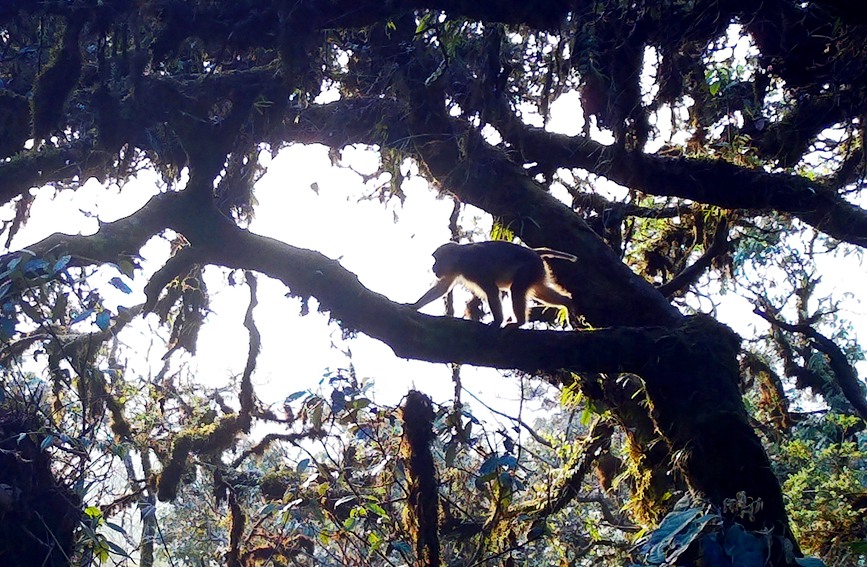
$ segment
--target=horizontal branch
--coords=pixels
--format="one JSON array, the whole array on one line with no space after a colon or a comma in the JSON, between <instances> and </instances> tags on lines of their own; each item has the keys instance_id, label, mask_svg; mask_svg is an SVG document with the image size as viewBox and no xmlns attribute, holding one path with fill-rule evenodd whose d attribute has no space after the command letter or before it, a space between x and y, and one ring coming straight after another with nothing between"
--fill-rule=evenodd
<instances>
[{"instance_id":1,"label":"horizontal branch","mask_svg":"<svg viewBox=\"0 0 867 567\"><path fill-rule=\"evenodd\" d=\"M424 315L405 305L396 303L362 285L356 275L342 267L340 263L317 252L300 248L241 229L215 210L204 209L183 193L164 193L156 196L132 216L102 225L96 234L89 236L52 235L28 248L38 255L48 253L73 255L73 266L114 261L137 254L139 248L152 236L170 228L184 235L191 242L197 261L237 269L253 270L284 282L295 296L317 298L322 307L346 328L360 331L389 345L398 356L434 362L455 362L480 366L538 371L562 368L591 372L634 372L639 374L657 361L658 342L676 336L676 330L659 327L607 329L574 333L496 328L466 320Z\"/></svg>"},{"instance_id":2,"label":"horizontal branch","mask_svg":"<svg viewBox=\"0 0 867 567\"><path fill-rule=\"evenodd\" d=\"M683 198L731 209L746 209L763 212L774 211L791 214L820 231L839 240L867 247L867 211L850 203L822 184L801 176L779 173L767 173L759 169L749 169L721 160L665 157L626 151L599 143L583 136L567 136L524 125L515 118L497 123L505 137L519 148L526 161L537 161L562 167L580 168L605 177L621 185L652 195Z\"/></svg>"}]
</instances>

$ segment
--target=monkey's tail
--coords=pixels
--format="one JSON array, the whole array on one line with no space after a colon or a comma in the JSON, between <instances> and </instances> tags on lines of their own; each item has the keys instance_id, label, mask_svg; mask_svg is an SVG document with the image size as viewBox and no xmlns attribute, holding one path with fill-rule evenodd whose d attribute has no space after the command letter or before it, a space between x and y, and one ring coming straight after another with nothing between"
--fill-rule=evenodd
<instances>
[{"instance_id":1,"label":"monkey's tail","mask_svg":"<svg viewBox=\"0 0 867 567\"><path fill-rule=\"evenodd\" d=\"M540 257L545 258L555 258L567 260L573 262L577 262L577 256L572 254L548 248L535 248L533 249Z\"/></svg>"}]
</instances>

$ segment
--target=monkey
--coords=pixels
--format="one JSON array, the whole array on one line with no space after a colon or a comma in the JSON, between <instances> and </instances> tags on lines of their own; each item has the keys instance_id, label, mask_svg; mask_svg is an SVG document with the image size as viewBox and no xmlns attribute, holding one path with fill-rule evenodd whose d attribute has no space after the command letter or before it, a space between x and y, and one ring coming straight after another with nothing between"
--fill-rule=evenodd
<instances>
[{"instance_id":1,"label":"monkey","mask_svg":"<svg viewBox=\"0 0 867 567\"><path fill-rule=\"evenodd\" d=\"M563 306L573 312L571 297L563 294L557 289L544 258L557 258L575 262L578 258L571 254L547 248L530 248L504 241L487 241L460 245L454 242L446 243L433 252L434 260L433 271L438 280L420 299L411 305L415 309L419 309L447 293L459 281L478 297L486 300L494 318L492 325L499 327L503 322L503 313L499 290L510 290L516 326L521 326L526 322L528 310L527 301L531 297L547 305Z\"/></svg>"}]
</instances>

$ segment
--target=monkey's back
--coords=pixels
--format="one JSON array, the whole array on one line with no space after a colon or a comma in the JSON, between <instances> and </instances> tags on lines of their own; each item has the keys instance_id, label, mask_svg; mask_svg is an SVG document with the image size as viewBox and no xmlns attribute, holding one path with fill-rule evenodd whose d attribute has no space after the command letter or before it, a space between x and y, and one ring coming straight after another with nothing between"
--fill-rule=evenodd
<instances>
[{"instance_id":1,"label":"monkey's back","mask_svg":"<svg viewBox=\"0 0 867 567\"><path fill-rule=\"evenodd\" d=\"M461 245L460 249L461 263L461 271L464 279L479 284L489 281L493 274L497 286L504 289L510 287L518 271L525 277L531 280L539 280L546 277L546 269L542 258L533 250L519 245L504 241L488 241Z\"/></svg>"}]
</instances>

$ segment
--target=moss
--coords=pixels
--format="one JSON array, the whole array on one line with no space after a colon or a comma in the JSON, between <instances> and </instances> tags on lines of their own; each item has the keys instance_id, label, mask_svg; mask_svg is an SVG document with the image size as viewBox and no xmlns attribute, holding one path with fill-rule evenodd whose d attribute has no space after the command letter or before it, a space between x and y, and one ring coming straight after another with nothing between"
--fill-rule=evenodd
<instances>
[{"instance_id":1,"label":"moss","mask_svg":"<svg viewBox=\"0 0 867 567\"><path fill-rule=\"evenodd\" d=\"M63 108L67 99L80 78L82 62L78 38L83 23L76 21L71 21L64 30L61 45L54 51L48 64L40 74L36 77L31 104L31 110L33 127L32 131L35 139L45 139L57 128L63 113Z\"/></svg>"},{"instance_id":2,"label":"moss","mask_svg":"<svg viewBox=\"0 0 867 567\"><path fill-rule=\"evenodd\" d=\"M30 113L27 98L8 91L0 92L0 159L14 154L22 148L29 136Z\"/></svg>"},{"instance_id":3,"label":"moss","mask_svg":"<svg viewBox=\"0 0 867 567\"><path fill-rule=\"evenodd\" d=\"M233 445L237 434L240 430L241 421L235 413L218 419L215 423L197 427L183 431L175 438L170 456L157 480L157 495L160 501L173 500L177 495L179 484L187 468L187 459L191 453L216 455Z\"/></svg>"}]
</instances>

